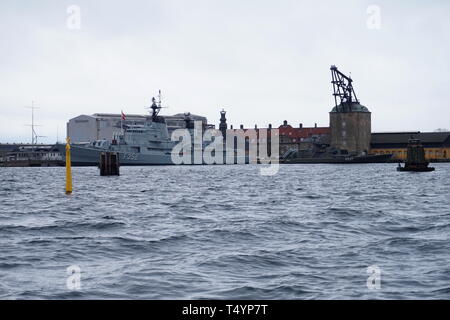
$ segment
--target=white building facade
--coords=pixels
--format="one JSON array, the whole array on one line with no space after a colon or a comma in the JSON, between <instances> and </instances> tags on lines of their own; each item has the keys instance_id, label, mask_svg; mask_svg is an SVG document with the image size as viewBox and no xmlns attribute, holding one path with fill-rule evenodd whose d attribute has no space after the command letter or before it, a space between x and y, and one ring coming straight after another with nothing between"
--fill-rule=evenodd
<instances>
[{"instance_id":1,"label":"white building facade","mask_svg":"<svg viewBox=\"0 0 450 320\"><path fill-rule=\"evenodd\" d=\"M121 114L114 114L99 113L91 115L81 115L70 120L67 124L67 135L73 143L86 143L102 139L111 140L115 132L120 132L122 124L124 125L139 125L151 119L151 116L147 115L137 115L127 114L122 122ZM173 130L185 127L185 114L178 114L171 116L162 116L165 118L169 133L170 135ZM194 121L202 121L205 126L207 125L207 118L201 116L190 114L190 118Z\"/></svg>"}]
</instances>

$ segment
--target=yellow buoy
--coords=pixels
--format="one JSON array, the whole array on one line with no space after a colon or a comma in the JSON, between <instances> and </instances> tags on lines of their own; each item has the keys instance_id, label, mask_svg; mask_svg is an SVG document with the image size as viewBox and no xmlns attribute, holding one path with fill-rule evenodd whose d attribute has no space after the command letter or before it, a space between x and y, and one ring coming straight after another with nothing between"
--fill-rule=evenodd
<instances>
[{"instance_id":1,"label":"yellow buoy","mask_svg":"<svg viewBox=\"0 0 450 320\"><path fill-rule=\"evenodd\" d=\"M66 141L67 142L66 145L66 194L71 194L72 192L72 181L71 162L71 157L70 142L70 138L67 138Z\"/></svg>"}]
</instances>

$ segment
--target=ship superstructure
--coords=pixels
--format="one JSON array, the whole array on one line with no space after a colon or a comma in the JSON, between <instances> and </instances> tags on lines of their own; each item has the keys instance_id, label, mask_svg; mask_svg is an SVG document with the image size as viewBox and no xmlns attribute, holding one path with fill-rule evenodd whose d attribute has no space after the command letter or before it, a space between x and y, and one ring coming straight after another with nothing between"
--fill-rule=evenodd
<instances>
[{"instance_id":1,"label":"ship superstructure","mask_svg":"<svg viewBox=\"0 0 450 320\"><path fill-rule=\"evenodd\" d=\"M117 152L119 155L120 165L172 165L171 154L174 144L171 140L164 117L160 116L159 113L162 107L160 101L158 103L154 97L150 107L151 113L142 124L122 126L122 130L115 132L110 140L106 139L97 140L90 143L72 145L72 163L76 166L85 166L98 165L101 152ZM63 149L65 145L58 145L58 149L64 154Z\"/></svg>"}]
</instances>

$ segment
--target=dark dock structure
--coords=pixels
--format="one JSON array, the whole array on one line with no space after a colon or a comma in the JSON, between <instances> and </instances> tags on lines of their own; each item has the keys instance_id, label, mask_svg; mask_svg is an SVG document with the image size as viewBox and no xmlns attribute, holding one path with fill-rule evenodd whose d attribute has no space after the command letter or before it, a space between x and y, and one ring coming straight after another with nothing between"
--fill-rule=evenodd
<instances>
[{"instance_id":1,"label":"dark dock structure","mask_svg":"<svg viewBox=\"0 0 450 320\"><path fill-rule=\"evenodd\" d=\"M406 162L404 168L399 164L397 170L400 171L428 172L436 170L429 166L429 162L425 158L425 154L424 149L419 139L410 139L407 149L407 157Z\"/></svg>"},{"instance_id":2,"label":"dark dock structure","mask_svg":"<svg viewBox=\"0 0 450 320\"><path fill-rule=\"evenodd\" d=\"M119 176L120 174L120 170L119 157L118 153L114 152L102 152L100 155L100 161L99 165L100 173L101 176Z\"/></svg>"}]
</instances>

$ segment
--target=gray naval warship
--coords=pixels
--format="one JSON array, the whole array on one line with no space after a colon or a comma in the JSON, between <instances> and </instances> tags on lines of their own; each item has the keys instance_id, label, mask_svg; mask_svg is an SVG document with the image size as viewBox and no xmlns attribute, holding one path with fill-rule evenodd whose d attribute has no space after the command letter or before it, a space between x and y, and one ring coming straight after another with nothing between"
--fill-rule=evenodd
<instances>
[{"instance_id":1,"label":"gray naval warship","mask_svg":"<svg viewBox=\"0 0 450 320\"><path fill-rule=\"evenodd\" d=\"M172 158L172 153L176 145L180 141L172 141L164 117L159 115L160 109L162 108L160 100L157 104L156 98L152 98L151 114L143 124L135 125L125 125L120 132L114 133L111 140L104 139L82 144L71 144L71 162L73 166L99 166L100 157L103 152L113 152L118 154L119 158L119 162L121 166L142 166L165 165L174 165ZM209 143L204 141L201 142L201 146L195 145L195 123L191 118L190 114L185 114L185 127L191 136L191 154L187 157L188 163L181 164L196 164L194 153L197 151L203 152ZM223 163L227 163L226 158L227 151L235 155L233 163L249 163L249 159L248 155L241 156L236 154L236 149L229 150L224 148L221 155L217 156L223 158ZM63 156L63 161L65 161L65 144L56 144L58 150ZM199 164L205 164L202 156ZM206 128L200 128L201 131Z\"/></svg>"},{"instance_id":2,"label":"gray naval warship","mask_svg":"<svg viewBox=\"0 0 450 320\"><path fill-rule=\"evenodd\" d=\"M165 120L159 113L162 104L157 104L155 98L153 98L151 107L152 113L144 124L140 125L126 125L121 131L114 134L111 140L99 140L84 144L71 144L71 161L73 166L98 166L101 152L116 152L119 156L120 164L126 166L157 165L172 165L171 152L175 144L170 138ZM63 156L65 162L65 144L58 144L57 147Z\"/></svg>"}]
</instances>

